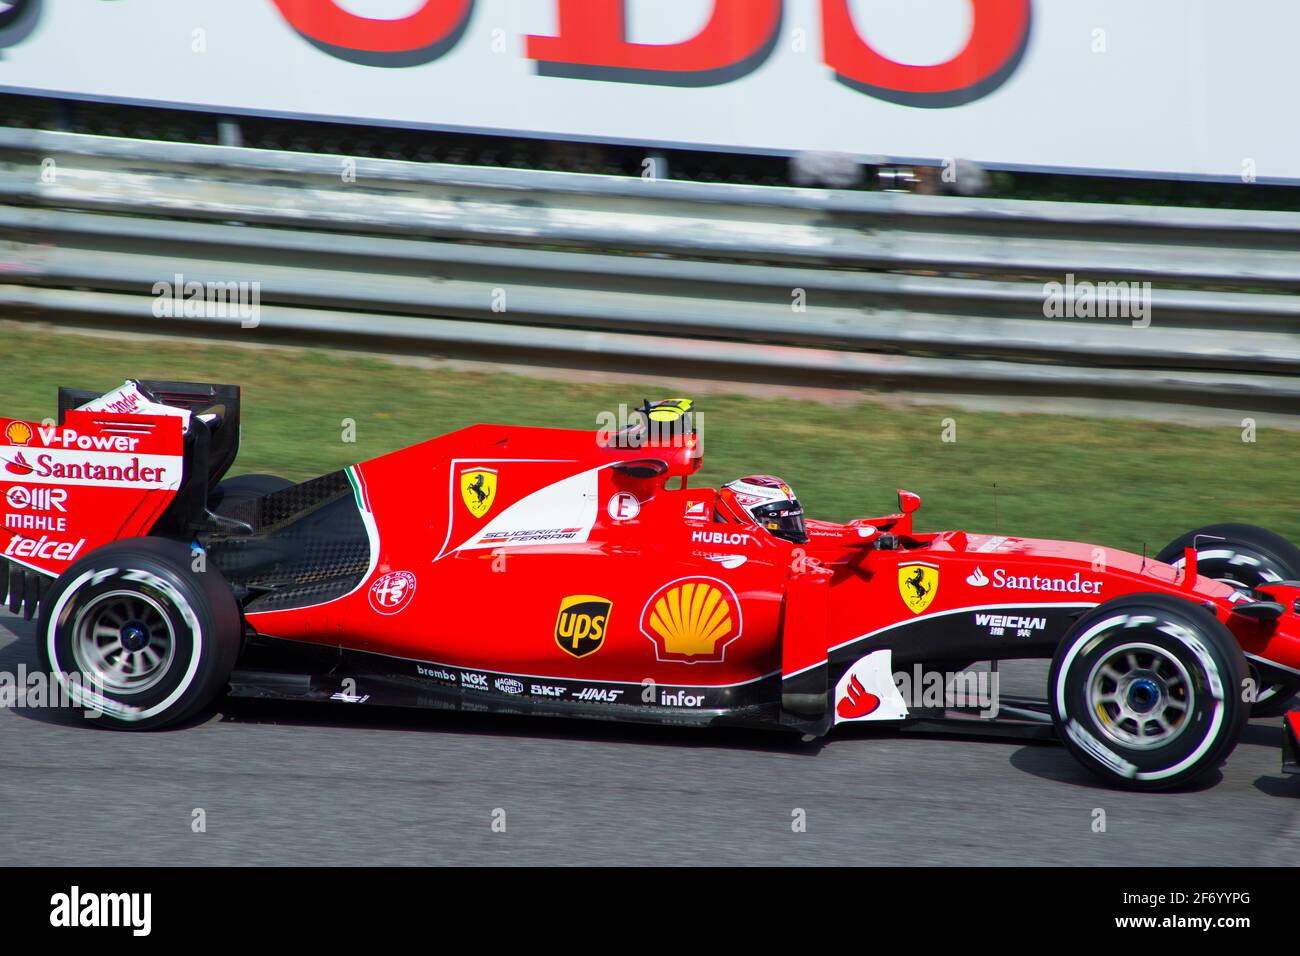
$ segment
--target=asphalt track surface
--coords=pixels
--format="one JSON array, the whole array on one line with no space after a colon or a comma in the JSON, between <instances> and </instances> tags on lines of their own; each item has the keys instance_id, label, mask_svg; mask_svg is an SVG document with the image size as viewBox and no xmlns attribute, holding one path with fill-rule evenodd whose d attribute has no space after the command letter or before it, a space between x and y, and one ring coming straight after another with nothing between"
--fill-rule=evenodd
<instances>
[{"instance_id":1,"label":"asphalt track surface","mask_svg":"<svg viewBox=\"0 0 1300 956\"><path fill-rule=\"evenodd\" d=\"M319 705L225 701L217 712L170 731L134 734L106 731L67 711L27 708L0 709L0 865L333 864L785 864L1290 865L1300 861L1300 780L1279 774L1280 721L1253 721L1220 778L1196 790L1161 794L1127 794L1100 786L1057 745L869 730L802 745L795 737L750 732L636 728L601 723L387 710L347 704ZM0 616L0 672L36 668L31 625L6 613ZM1003 679L1004 693L1037 687L1045 668L1022 672ZM193 833L194 810L203 809L207 832ZM1096 810L1105 811L1106 832L1093 832ZM797 808L806 814L806 831L792 830ZM505 832L493 829L495 811L504 811Z\"/></svg>"}]
</instances>

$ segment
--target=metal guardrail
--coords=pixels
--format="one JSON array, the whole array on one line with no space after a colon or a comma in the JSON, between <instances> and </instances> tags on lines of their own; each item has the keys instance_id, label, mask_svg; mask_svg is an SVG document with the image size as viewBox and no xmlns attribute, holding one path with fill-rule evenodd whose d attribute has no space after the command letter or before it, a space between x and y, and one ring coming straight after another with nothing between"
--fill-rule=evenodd
<instances>
[{"instance_id":1,"label":"metal guardrail","mask_svg":"<svg viewBox=\"0 0 1300 956\"><path fill-rule=\"evenodd\" d=\"M7 315L108 325L356 343L490 359L624 367L644 371L943 392L1138 398L1225 407L1296 412L1300 405L1300 214L1085 205L705 184L361 159L0 129L0 309ZM1045 318L1043 283L1067 277L1151 283L1151 326L1136 329L1128 319ZM239 318L154 318L152 288L179 273L192 282L259 282L262 308L256 332L239 328Z\"/></svg>"}]
</instances>

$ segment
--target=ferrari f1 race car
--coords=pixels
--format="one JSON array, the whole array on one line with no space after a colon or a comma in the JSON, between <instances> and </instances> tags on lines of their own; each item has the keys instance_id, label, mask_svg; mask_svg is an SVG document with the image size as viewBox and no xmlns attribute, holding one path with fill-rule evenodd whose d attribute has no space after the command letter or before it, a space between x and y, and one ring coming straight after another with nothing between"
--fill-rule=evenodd
<instances>
[{"instance_id":1,"label":"ferrari f1 race car","mask_svg":"<svg viewBox=\"0 0 1300 956\"><path fill-rule=\"evenodd\" d=\"M1245 524L1219 524L1186 533L1153 558L1085 544L913 527L920 497L900 490L898 513L836 523L806 519L794 491L781 479L757 474L714 489L688 483L702 463L694 410L686 399L644 404L620 426L597 431L479 424L299 484L262 474L224 479L238 452L241 396L236 386L133 380L108 395L60 388L57 419L45 424L0 418L0 482L5 504L0 586L11 610L35 617L40 665L72 703L115 729L150 729L178 723L228 694L706 726L757 726L820 737L843 723L931 721L1056 736L1083 765L1117 786L1146 789L1174 787L1212 771L1229 756L1251 712L1281 714L1300 684L1300 550L1277 535ZM1029 658L1052 661L1043 698L982 699L971 663ZM1285 717L1286 764L1293 771L1300 713Z\"/></svg>"}]
</instances>

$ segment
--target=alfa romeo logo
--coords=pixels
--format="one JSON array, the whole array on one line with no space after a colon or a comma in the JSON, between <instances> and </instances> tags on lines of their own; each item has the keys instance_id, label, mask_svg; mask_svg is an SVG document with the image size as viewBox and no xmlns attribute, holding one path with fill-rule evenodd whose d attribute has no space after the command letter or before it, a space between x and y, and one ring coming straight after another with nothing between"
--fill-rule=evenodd
<instances>
[{"instance_id":1,"label":"alfa romeo logo","mask_svg":"<svg viewBox=\"0 0 1300 956\"><path fill-rule=\"evenodd\" d=\"M417 584L415 575L407 571L393 571L382 575L373 582L369 591L369 599L372 609L383 615L390 615L398 613L409 603L415 592Z\"/></svg>"}]
</instances>

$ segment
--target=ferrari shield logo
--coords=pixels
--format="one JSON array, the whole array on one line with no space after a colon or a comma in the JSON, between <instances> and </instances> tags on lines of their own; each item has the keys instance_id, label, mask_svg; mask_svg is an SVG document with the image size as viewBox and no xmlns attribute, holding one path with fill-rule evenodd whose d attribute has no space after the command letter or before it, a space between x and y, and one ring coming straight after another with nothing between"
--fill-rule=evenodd
<instances>
[{"instance_id":1,"label":"ferrari shield logo","mask_svg":"<svg viewBox=\"0 0 1300 956\"><path fill-rule=\"evenodd\" d=\"M913 562L898 566L898 584L900 595L907 606L914 614L920 614L931 604L937 590L939 573L937 567L928 564Z\"/></svg>"},{"instance_id":2,"label":"ferrari shield logo","mask_svg":"<svg viewBox=\"0 0 1300 956\"><path fill-rule=\"evenodd\" d=\"M497 472L493 469L475 469L463 472L460 477L460 486L463 502L475 518L481 518L490 510L494 501L497 484Z\"/></svg>"}]
</instances>

